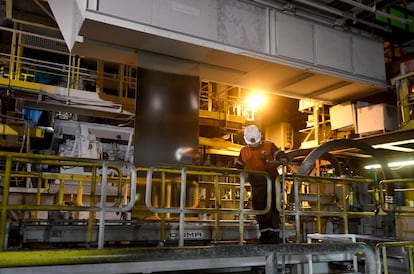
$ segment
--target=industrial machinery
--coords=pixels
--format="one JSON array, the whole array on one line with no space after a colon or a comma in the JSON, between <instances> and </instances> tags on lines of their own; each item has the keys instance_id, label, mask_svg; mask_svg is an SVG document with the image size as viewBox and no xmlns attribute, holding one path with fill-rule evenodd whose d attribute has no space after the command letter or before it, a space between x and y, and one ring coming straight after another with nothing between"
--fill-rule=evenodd
<instances>
[{"instance_id":1,"label":"industrial machinery","mask_svg":"<svg viewBox=\"0 0 414 274\"><path fill-rule=\"evenodd\" d=\"M75 273L176 273L180 271L267 273L414 273L413 253L414 237L411 227L414 220L414 176L411 168L413 148L412 113L412 72L393 78L400 99L398 107L356 101L329 106L321 100L299 100L299 110L309 118L303 131L309 134L298 147L292 124L277 123L266 128L266 138L277 139L289 158L288 163L278 167L279 176L274 183L266 173L232 168L243 142L240 134L244 127L261 116L243 101L249 89L234 84L240 77L255 78L236 65L250 61L248 67L282 69L280 65L252 59L261 49L256 47L249 55L225 53L228 41L221 45L222 49L210 53L217 64L199 63L200 75L193 72L194 62L145 50L136 51L84 38L85 45L91 46L86 55L69 52L64 40L30 32L22 29L1 27L2 38L10 48L0 51L0 273ZM293 77L272 85L280 88L303 88L313 76L318 84L310 94L332 93L343 88L358 92L368 88L379 89L377 75L381 71L352 71L356 64L335 62L321 53L330 49L322 47L305 53L321 54L316 72L337 66L335 73L347 75L366 74L371 82L362 84L308 71L309 59L306 55L306 72L283 68L281 75ZM256 216L267 212L271 205L271 185L275 185L276 201L281 223L281 245L260 245ZM324 28L299 21L284 21L287 15L257 1L252 7L245 1L217 1L225 8L260 14L264 9L268 16L279 16L281 24L300 26L298 32L309 28L318 32L312 39L337 36ZM262 210L252 208L249 174L267 178L267 207ZM172 11L189 16L199 15L199 10L186 5L181 1L171 1ZM370 49L372 42L352 35L354 44ZM270 48L278 46L282 56L290 52L288 44L272 42ZM219 67L221 55L233 60L234 67ZM222 73L232 79L233 85L210 79L206 75L219 80ZM146 33L142 38L156 49L169 43L149 41ZM110 5L111 1L89 1L91 6ZM189 54L206 49L198 45L188 50ZM105 11L87 7L94 17ZM98 58L103 47L108 53L105 60ZM77 37L73 43L83 52ZM94 33L85 25L83 33ZM218 22L230 27L233 21ZM171 67L181 72L171 74ZM270 25L265 34L277 26ZM326 80L329 86L318 86ZM275 136L279 128L282 136ZM320 45L319 40L309 44ZM56 14L60 7L54 6Z\"/></svg>"},{"instance_id":2,"label":"industrial machinery","mask_svg":"<svg viewBox=\"0 0 414 274\"><path fill-rule=\"evenodd\" d=\"M241 171L230 168L195 165L155 165L148 167L137 167L131 164L132 136L134 132L131 128L121 128L67 120L54 120L52 143L57 155L1 151L1 166L2 206L0 242L4 253L29 249L46 250L61 248L95 248L99 250L108 248L177 247L193 246L200 247L234 244L256 246L258 237L258 230L255 215L265 212L252 209L250 205L250 187L247 176L254 171ZM289 246L297 248L296 244L317 242L317 246L333 244L338 245L365 242L372 252L376 252L384 265L394 273L404 273L412 267L409 258L412 251L409 228L405 227L412 213L410 193L413 180L409 178L396 179L394 172L384 162L383 153L360 141L343 139L330 141L312 150L296 150L288 153L290 163L282 168L277 182L271 182L265 173L257 173L267 178L268 184L277 183L277 205L282 215L282 239ZM304 250L292 255L289 247L283 262L298 272L344 269L348 271L363 271L366 261L349 253L329 256L317 256L311 260ZM382 165L382 169L373 171L352 168L357 162L336 152L345 150L352 153L356 148L360 154L371 155L376 162Z\"/></svg>"}]
</instances>

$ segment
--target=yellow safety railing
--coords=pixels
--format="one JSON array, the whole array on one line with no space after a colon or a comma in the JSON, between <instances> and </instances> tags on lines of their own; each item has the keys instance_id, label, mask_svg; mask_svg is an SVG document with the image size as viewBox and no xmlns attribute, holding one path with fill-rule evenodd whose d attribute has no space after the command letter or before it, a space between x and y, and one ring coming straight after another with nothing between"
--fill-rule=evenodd
<instances>
[{"instance_id":1,"label":"yellow safety railing","mask_svg":"<svg viewBox=\"0 0 414 274\"><path fill-rule=\"evenodd\" d=\"M401 179L393 179L383 180L378 183L379 191L382 195L379 196L380 203L382 209L386 212L402 213L412 215L414 214L414 178L405 178ZM396 196L400 196L400 198L396 198ZM394 195L390 193L392 191Z\"/></svg>"},{"instance_id":2,"label":"yellow safety railing","mask_svg":"<svg viewBox=\"0 0 414 274\"><path fill-rule=\"evenodd\" d=\"M408 271L410 271L406 273L414 274L413 250L414 246L414 242L412 241L400 241L396 242L385 242L377 243L375 247L376 260L377 264L377 273L380 274L385 273L383 274L388 274L389 272L387 249L395 247L401 247L405 248L407 252L408 264ZM382 256L382 265L384 266L381 266L381 254Z\"/></svg>"},{"instance_id":3,"label":"yellow safety railing","mask_svg":"<svg viewBox=\"0 0 414 274\"><path fill-rule=\"evenodd\" d=\"M99 249L103 247L105 226L105 212L126 212L131 210L135 204L136 188L136 171L134 166L127 162L120 162L44 155L7 152L0 151L0 181L2 188L0 210L0 251L7 248L6 234L9 214L13 212L32 212L35 219L39 218L39 212L61 211L66 212L88 212L88 229L86 242L90 244L93 240L93 231L96 223L95 216L98 212L98 233L97 240ZM36 196L33 203L24 204L12 200L12 196L16 192L32 193ZM84 169L83 174L60 173L61 168L76 167ZM71 187L77 196L75 201L65 199L65 191ZM52 194L56 196L54 203L46 202L42 198L48 194ZM59 171L42 172L41 167L53 167ZM88 200L84 202L83 198L85 189L89 190L87 194ZM114 194L109 197L107 189L113 189ZM109 176L109 170L115 175Z\"/></svg>"},{"instance_id":4,"label":"yellow safety railing","mask_svg":"<svg viewBox=\"0 0 414 274\"><path fill-rule=\"evenodd\" d=\"M186 218L189 214L200 214L198 215L209 214L215 217L215 223L216 241L220 236L220 220L219 216L225 214L234 214L238 216L239 232L239 244L243 244L244 240L244 224L246 215L255 214L264 214L269 211L271 204L271 184L273 183L267 173L263 172L223 168L219 168L192 166L154 166L149 168L146 179L146 191L145 200L146 206L151 212L160 213L162 217L166 214L178 214L179 222L179 246L184 246L184 229ZM214 207L207 207L194 204L189 204L186 200L186 191L189 179L196 177L204 177L212 178L209 183L213 185L214 189ZM248 174L253 174L265 177L267 181L267 205L265 209L259 210L254 210L245 206L245 189ZM239 187L239 197L235 207L224 207L220 201L220 188L229 187ZM166 190L171 182L168 178L173 178L180 184L179 205L174 207L169 204L167 200ZM161 180L161 191L159 205L155 206L153 202L153 187L155 179L155 174L157 181ZM219 183L228 180L234 183ZM208 182L203 182L200 184L205 184ZM165 227L160 229L164 231ZM200 222L206 221L201 219ZM161 227L163 223L161 220Z\"/></svg>"},{"instance_id":5,"label":"yellow safety railing","mask_svg":"<svg viewBox=\"0 0 414 274\"><path fill-rule=\"evenodd\" d=\"M285 176L284 184L276 184L277 189L276 194L282 193L281 190L286 188L286 197L276 199L277 206L283 214L283 219L289 216L294 217L296 233L296 241L301 242L301 219L310 217L316 219L316 233L323 233L322 228L322 218L327 217L340 217L343 221L343 230L345 234L349 234L348 223L348 216L373 216L377 213L374 208L373 211L349 211L349 206L353 201L353 194L350 186L353 183L366 184L370 185L374 182L370 179L324 177L296 175ZM330 187L329 191L321 189L323 187Z\"/></svg>"}]
</instances>

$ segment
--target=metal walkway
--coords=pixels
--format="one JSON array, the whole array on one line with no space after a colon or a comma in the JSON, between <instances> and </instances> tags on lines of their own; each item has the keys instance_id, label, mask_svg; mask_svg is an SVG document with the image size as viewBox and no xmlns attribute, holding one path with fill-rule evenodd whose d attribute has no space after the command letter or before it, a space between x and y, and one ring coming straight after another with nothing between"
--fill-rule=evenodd
<instances>
[{"instance_id":1,"label":"metal walkway","mask_svg":"<svg viewBox=\"0 0 414 274\"><path fill-rule=\"evenodd\" d=\"M246 268L258 266L263 266L266 274L277 273L278 269L284 269L285 264L302 264L306 266L310 259L314 261L323 262L347 260L349 256L356 254L363 254L365 263L365 273L376 274L375 254L372 249L364 243L353 243L337 244L291 244L269 245L226 245L207 247L187 247L179 248L175 247L151 248L131 248L109 249L75 250L33 251L1 252L0 257L0 274L52 273L149 273L167 271L174 271L230 268Z\"/></svg>"}]
</instances>

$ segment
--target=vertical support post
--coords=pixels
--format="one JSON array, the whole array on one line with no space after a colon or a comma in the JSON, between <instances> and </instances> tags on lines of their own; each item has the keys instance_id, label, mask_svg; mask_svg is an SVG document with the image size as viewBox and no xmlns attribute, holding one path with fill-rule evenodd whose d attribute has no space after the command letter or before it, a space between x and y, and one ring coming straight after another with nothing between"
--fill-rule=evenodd
<instances>
[{"instance_id":1,"label":"vertical support post","mask_svg":"<svg viewBox=\"0 0 414 274\"><path fill-rule=\"evenodd\" d=\"M78 186L76 201L76 205L78 206L82 206L83 204L83 182L84 181L80 180Z\"/></svg>"},{"instance_id":2,"label":"vertical support post","mask_svg":"<svg viewBox=\"0 0 414 274\"><path fill-rule=\"evenodd\" d=\"M240 174L240 178L239 203L239 244L242 245L244 240L244 218L245 220L244 211L244 190L246 177L247 177L245 172L241 172Z\"/></svg>"},{"instance_id":3,"label":"vertical support post","mask_svg":"<svg viewBox=\"0 0 414 274\"><path fill-rule=\"evenodd\" d=\"M408 253L409 263L409 267L410 273L414 273L414 269L413 254L413 246L408 246Z\"/></svg>"},{"instance_id":4,"label":"vertical support post","mask_svg":"<svg viewBox=\"0 0 414 274\"><path fill-rule=\"evenodd\" d=\"M296 242L299 243L300 241L300 216L299 212L300 208L299 193L299 183L297 178L294 178L294 182L293 186L294 190L294 202L293 207L294 205L295 219L296 237Z\"/></svg>"},{"instance_id":5,"label":"vertical support post","mask_svg":"<svg viewBox=\"0 0 414 274\"><path fill-rule=\"evenodd\" d=\"M98 235L98 249L102 249L104 245L104 241L105 221L105 216L106 200L107 192L106 188L107 184L107 164L103 162L102 171L101 187L100 212L99 228Z\"/></svg>"},{"instance_id":6,"label":"vertical support post","mask_svg":"<svg viewBox=\"0 0 414 274\"><path fill-rule=\"evenodd\" d=\"M90 195L90 202L89 207L91 208L95 206L95 202L96 194L95 196L96 188L96 168L95 165L92 169L92 173ZM88 229L87 242L88 243L92 242L93 234L93 229L95 216L95 212L93 211L89 211L88 225Z\"/></svg>"},{"instance_id":7,"label":"vertical support post","mask_svg":"<svg viewBox=\"0 0 414 274\"><path fill-rule=\"evenodd\" d=\"M18 80L20 80L21 72L21 58L23 54L22 36L20 33L18 36L17 48L16 53L16 62L15 73L13 79Z\"/></svg>"},{"instance_id":8,"label":"vertical support post","mask_svg":"<svg viewBox=\"0 0 414 274\"><path fill-rule=\"evenodd\" d=\"M70 96L71 82L71 76L72 60L72 54L71 51L68 57L68 61L67 76L67 97L68 99L66 100L70 100Z\"/></svg>"},{"instance_id":9,"label":"vertical support post","mask_svg":"<svg viewBox=\"0 0 414 274\"><path fill-rule=\"evenodd\" d=\"M277 194L281 195L279 200L281 204L282 220L282 243L286 243L286 203L285 188L286 170L286 166L284 165L282 165L282 178L280 184L280 188ZM277 190L277 186L276 184L276 188Z\"/></svg>"},{"instance_id":10,"label":"vertical support post","mask_svg":"<svg viewBox=\"0 0 414 274\"><path fill-rule=\"evenodd\" d=\"M56 204L59 205L63 205L64 191L64 180L59 179L58 182L59 180L59 187L57 200Z\"/></svg>"},{"instance_id":11,"label":"vertical support post","mask_svg":"<svg viewBox=\"0 0 414 274\"><path fill-rule=\"evenodd\" d=\"M10 183L12 164L12 156L8 155L6 156L5 171L3 183L2 204L0 218L0 251L3 251L8 247L6 246L7 242L5 238L6 232L7 226L6 228L7 218L7 213L9 194Z\"/></svg>"},{"instance_id":12,"label":"vertical support post","mask_svg":"<svg viewBox=\"0 0 414 274\"><path fill-rule=\"evenodd\" d=\"M37 184L36 201L36 205L40 205L41 203L41 192L42 184L42 180L41 176L38 176L37 180ZM36 211L35 214L35 218L38 219L39 219L39 211Z\"/></svg>"},{"instance_id":13,"label":"vertical support post","mask_svg":"<svg viewBox=\"0 0 414 274\"><path fill-rule=\"evenodd\" d=\"M321 192L321 187L319 182L317 182L317 211L320 212L321 210L321 204L320 200ZM318 214L316 220L316 224L318 233L322 233L321 222L321 218L320 214Z\"/></svg>"},{"instance_id":14,"label":"vertical support post","mask_svg":"<svg viewBox=\"0 0 414 274\"><path fill-rule=\"evenodd\" d=\"M182 168L181 173L181 181L180 200L180 210L179 229L179 247L183 247L184 245L184 238L185 212L184 212L186 201L186 174L186 168Z\"/></svg>"},{"instance_id":15,"label":"vertical support post","mask_svg":"<svg viewBox=\"0 0 414 274\"><path fill-rule=\"evenodd\" d=\"M348 208L346 198L346 183L344 182L341 183L342 188L342 192L343 206L343 217L344 229L344 233L347 234L349 233L348 218Z\"/></svg>"},{"instance_id":16,"label":"vertical support post","mask_svg":"<svg viewBox=\"0 0 414 274\"><path fill-rule=\"evenodd\" d=\"M163 208L166 206L166 180L165 171L162 171L161 176L161 190L160 207ZM160 220L160 227L161 225L160 234L160 238L161 242L164 242L166 239L165 227L166 221L165 223L166 213L161 213Z\"/></svg>"},{"instance_id":17,"label":"vertical support post","mask_svg":"<svg viewBox=\"0 0 414 274\"><path fill-rule=\"evenodd\" d=\"M101 93L103 92L104 78L104 61L100 60L98 60L97 63L97 69L96 86L96 93L100 94Z\"/></svg>"},{"instance_id":18,"label":"vertical support post","mask_svg":"<svg viewBox=\"0 0 414 274\"><path fill-rule=\"evenodd\" d=\"M127 97L127 86L125 80L125 69L126 65L122 64L119 64L118 69L118 96L121 101L122 101L122 99Z\"/></svg>"},{"instance_id":19,"label":"vertical support post","mask_svg":"<svg viewBox=\"0 0 414 274\"><path fill-rule=\"evenodd\" d=\"M388 266L387 255L386 246L382 246L384 247L381 247L383 259L383 262L384 274L388 274L389 273L388 270Z\"/></svg>"},{"instance_id":20,"label":"vertical support post","mask_svg":"<svg viewBox=\"0 0 414 274\"><path fill-rule=\"evenodd\" d=\"M271 253L266 257L265 273L267 274L271 274L278 273L277 265L278 266L277 260L277 256L275 251Z\"/></svg>"},{"instance_id":21,"label":"vertical support post","mask_svg":"<svg viewBox=\"0 0 414 274\"><path fill-rule=\"evenodd\" d=\"M214 184L215 182L215 211L216 209L215 216L215 238L217 242L220 238L220 219L219 221L220 216L218 213L221 203L220 196L220 188L218 174L217 176L216 174Z\"/></svg>"},{"instance_id":22,"label":"vertical support post","mask_svg":"<svg viewBox=\"0 0 414 274\"><path fill-rule=\"evenodd\" d=\"M9 68L9 80L13 80L14 79L15 63L16 54L17 40L18 33L15 31L13 31L11 49L10 61ZM14 29L17 29L17 23L14 23Z\"/></svg>"},{"instance_id":23,"label":"vertical support post","mask_svg":"<svg viewBox=\"0 0 414 274\"><path fill-rule=\"evenodd\" d=\"M319 107L315 101L315 106L313 107L314 125L314 135L317 146L318 145L320 144L320 136L319 119Z\"/></svg>"},{"instance_id":24,"label":"vertical support post","mask_svg":"<svg viewBox=\"0 0 414 274\"><path fill-rule=\"evenodd\" d=\"M75 88L75 89L79 89L80 75L80 65L81 59L78 55L77 59L76 68Z\"/></svg>"}]
</instances>

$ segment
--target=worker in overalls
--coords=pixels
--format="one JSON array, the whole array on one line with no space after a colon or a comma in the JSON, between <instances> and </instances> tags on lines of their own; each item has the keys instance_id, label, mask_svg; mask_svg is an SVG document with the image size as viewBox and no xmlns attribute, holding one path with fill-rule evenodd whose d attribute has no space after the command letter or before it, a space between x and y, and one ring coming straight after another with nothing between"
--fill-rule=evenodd
<instances>
[{"instance_id":1,"label":"worker in overalls","mask_svg":"<svg viewBox=\"0 0 414 274\"><path fill-rule=\"evenodd\" d=\"M257 215L260 232L260 242L264 244L274 244L282 242L279 237L280 225L279 213L276 208L275 181L278 174L277 167L280 163L288 162L285 153L278 148L273 142L262 140L262 136L259 128L255 125L250 125L245 128L244 133L244 139L247 145L241 149L239 156L236 162L236 167L250 170L263 171L267 172L270 177L272 182L271 199L271 207L268 213L263 215ZM267 184L266 177L258 175L249 174L248 180L252 187L252 205L255 210L261 210L266 208L267 200Z\"/></svg>"}]
</instances>

